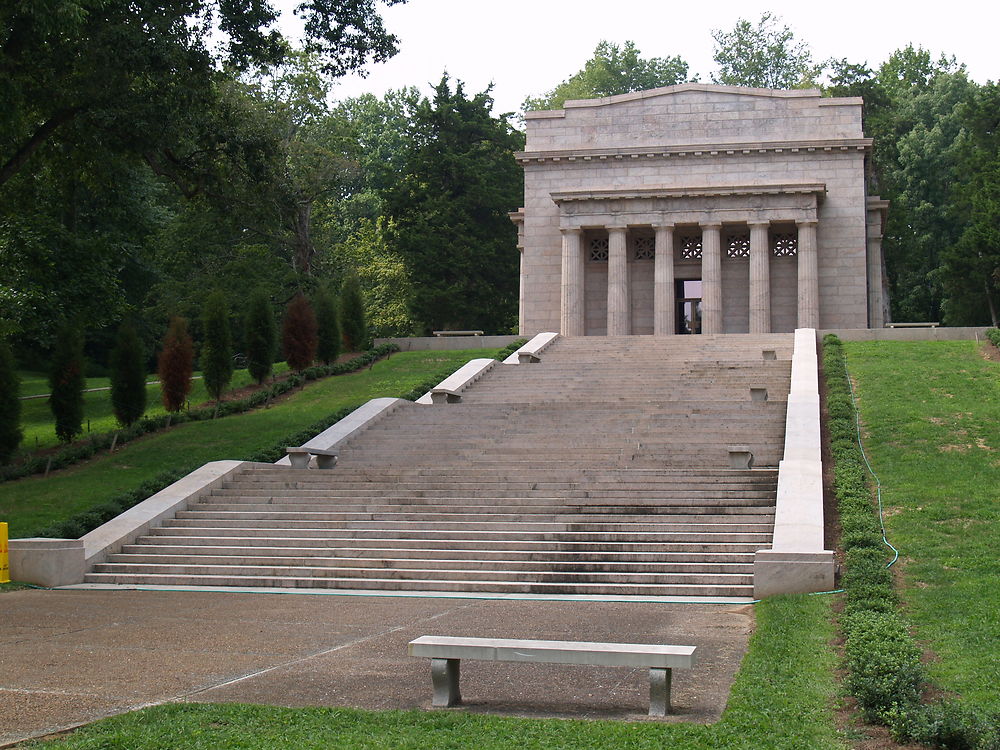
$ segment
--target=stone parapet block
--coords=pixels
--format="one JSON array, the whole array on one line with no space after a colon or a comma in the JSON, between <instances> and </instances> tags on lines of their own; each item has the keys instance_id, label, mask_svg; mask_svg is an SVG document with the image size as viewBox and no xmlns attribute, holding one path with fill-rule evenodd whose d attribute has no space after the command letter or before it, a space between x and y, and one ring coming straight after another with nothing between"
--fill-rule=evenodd
<instances>
[{"instance_id":1,"label":"stone parapet block","mask_svg":"<svg viewBox=\"0 0 1000 750\"><path fill-rule=\"evenodd\" d=\"M537 359L541 352L560 336L554 332L544 332L537 334L524 345L514 352L503 361L504 365L515 364L522 364L526 358L533 358Z\"/></svg>"},{"instance_id":2,"label":"stone parapet block","mask_svg":"<svg viewBox=\"0 0 1000 750\"><path fill-rule=\"evenodd\" d=\"M754 566L754 597L758 599L771 595L795 593L809 593L833 590L835 581L835 563L833 550L825 550L814 552L780 552L772 550L760 550L755 553Z\"/></svg>"},{"instance_id":3,"label":"stone parapet block","mask_svg":"<svg viewBox=\"0 0 1000 750\"><path fill-rule=\"evenodd\" d=\"M109 554L119 551L122 546L147 533L149 529L159 526L164 519L173 518L178 511L184 510L250 464L242 461L216 461L208 463L83 536L80 540L84 547L87 567L106 561Z\"/></svg>"},{"instance_id":4,"label":"stone parapet block","mask_svg":"<svg viewBox=\"0 0 1000 750\"><path fill-rule=\"evenodd\" d=\"M478 358L471 360L449 376L417 400L418 404L439 403L453 403L461 400L461 392L491 370L497 364L495 359Z\"/></svg>"},{"instance_id":5,"label":"stone parapet block","mask_svg":"<svg viewBox=\"0 0 1000 750\"><path fill-rule=\"evenodd\" d=\"M86 569L84 541L77 539L27 538L9 540L9 556L10 574L13 581L51 588L58 586L77 584L83 582Z\"/></svg>"},{"instance_id":6,"label":"stone parapet block","mask_svg":"<svg viewBox=\"0 0 1000 750\"><path fill-rule=\"evenodd\" d=\"M409 406L412 402L399 398L391 398L385 397L370 400L333 425L305 443L300 447L320 449L327 451L333 450L366 429L386 415L401 407ZM279 465L288 466L292 465L288 456L274 462Z\"/></svg>"}]
</instances>

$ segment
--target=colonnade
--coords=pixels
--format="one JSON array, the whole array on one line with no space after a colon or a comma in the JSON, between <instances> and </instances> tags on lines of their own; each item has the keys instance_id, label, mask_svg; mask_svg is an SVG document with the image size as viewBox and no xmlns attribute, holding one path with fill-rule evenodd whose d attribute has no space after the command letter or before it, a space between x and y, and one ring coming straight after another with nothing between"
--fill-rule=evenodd
<instances>
[{"instance_id":1,"label":"colonnade","mask_svg":"<svg viewBox=\"0 0 1000 750\"><path fill-rule=\"evenodd\" d=\"M562 228L561 331L565 336L585 335L585 266L582 228ZM606 225L608 236L607 335L629 335L631 312L627 249L627 225ZM750 237L749 260L749 333L767 333L771 332L771 306L769 222L748 222ZM655 224L653 335L668 335L676 332L674 248L675 224ZM702 333L719 333L723 332L722 255L722 223L701 223ZM819 300L816 234L817 220L797 220L797 328L819 328Z\"/></svg>"}]
</instances>

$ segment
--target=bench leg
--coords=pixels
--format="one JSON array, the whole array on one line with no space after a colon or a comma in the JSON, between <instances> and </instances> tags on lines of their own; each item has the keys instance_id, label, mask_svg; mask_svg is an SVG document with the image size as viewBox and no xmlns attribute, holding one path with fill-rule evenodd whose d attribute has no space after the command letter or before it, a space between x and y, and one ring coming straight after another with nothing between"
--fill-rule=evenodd
<instances>
[{"instance_id":1,"label":"bench leg","mask_svg":"<svg viewBox=\"0 0 1000 750\"><path fill-rule=\"evenodd\" d=\"M337 456L321 455L317 455L316 457L318 469L332 469L336 466L338 458Z\"/></svg>"},{"instance_id":2,"label":"bench leg","mask_svg":"<svg viewBox=\"0 0 1000 750\"><path fill-rule=\"evenodd\" d=\"M304 469L309 469L310 455L307 453L293 453L289 455L290 463L293 468Z\"/></svg>"},{"instance_id":3,"label":"bench leg","mask_svg":"<svg viewBox=\"0 0 1000 750\"><path fill-rule=\"evenodd\" d=\"M665 716L671 712L670 695L671 689L672 671L668 668L650 668L650 699L649 716Z\"/></svg>"},{"instance_id":4,"label":"bench leg","mask_svg":"<svg viewBox=\"0 0 1000 750\"><path fill-rule=\"evenodd\" d=\"M461 703L461 698L459 685L460 673L460 659L431 659L431 665L433 692L432 707L447 707Z\"/></svg>"}]
</instances>

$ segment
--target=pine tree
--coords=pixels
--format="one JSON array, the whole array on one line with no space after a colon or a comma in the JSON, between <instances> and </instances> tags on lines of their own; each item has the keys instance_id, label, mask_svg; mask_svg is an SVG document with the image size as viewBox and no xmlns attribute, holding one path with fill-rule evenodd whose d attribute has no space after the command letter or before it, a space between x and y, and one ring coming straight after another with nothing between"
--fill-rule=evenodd
<instances>
[{"instance_id":1,"label":"pine tree","mask_svg":"<svg viewBox=\"0 0 1000 750\"><path fill-rule=\"evenodd\" d=\"M318 327L317 359L328 365L336 360L341 351L341 329L337 304L333 297L327 289L321 288L314 297L314 305Z\"/></svg>"},{"instance_id":2,"label":"pine tree","mask_svg":"<svg viewBox=\"0 0 1000 750\"><path fill-rule=\"evenodd\" d=\"M205 338L202 346L200 362L206 389L211 397L218 402L233 376L233 356L228 304L224 292L217 290L209 295L204 304L202 320Z\"/></svg>"},{"instance_id":3,"label":"pine tree","mask_svg":"<svg viewBox=\"0 0 1000 750\"><path fill-rule=\"evenodd\" d=\"M167 412L179 412L183 407L191 388L191 378L193 370L194 352L193 343L187 328L187 320L179 317L173 317L170 322L158 360L158 376L160 381L162 401Z\"/></svg>"},{"instance_id":4,"label":"pine tree","mask_svg":"<svg viewBox=\"0 0 1000 750\"><path fill-rule=\"evenodd\" d=\"M83 336L80 330L66 323L57 333L49 377L50 396L49 404L55 420L55 432L60 441L69 442L82 431L83 415L83 394L85 386L83 348Z\"/></svg>"},{"instance_id":5,"label":"pine tree","mask_svg":"<svg viewBox=\"0 0 1000 750\"><path fill-rule=\"evenodd\" d=\"M360 351L365 347L367 339L367 324L363 297L358 276L354 273L349 273L345 279L342 287L340 299L340 322L345 345L349 351Z\"/></svg>"},{"instance_id":6,"label":"pine tree","mask_svg":"<svg viewBox=\"0 0 1000 750\"><path fill-rule=\"evenodd\" d=\"M262 289L258 289L252 295L249 302L245 321L246 341L246 352L248 371L258 384L262 384L272 371L277 341L276 325L269 298Z\"/></svg>"},{"instance_id":7,"label":"pine tree","mask_svg":"<svg viewBox=\"0 0 1000 750\"><path fill-rule=\"evenodd\" d=\"M20 381L17 375L15 363L9 348L4 340L0 339L0 464L6 463L13 455L20 443L23 435L20 423L21 411L21 403L19 399Z\"/></svg>"},{"instance_id":8,"label":"pine tree","mask_svg":"<svg viewBox=\"0 0 1000 750\"><path fill-rule=\"evenodd\" d=\"M282 339L284 356L290 368L300 372L315 361L318 339L316 316L311 305L300 291L292 299L287 306L283 322Z\"/></svg>"},{"instance_id":9,"label":"pine tree","mask_svg":"<svg viewBox=\"0 0 1000 750\"><path fill-rule=\"evenodd\" d=\"M146 407L146 378L145 357L141 343L134 326L126 322L119 328L115 347L111 354L110 369L111 400L114 413L120 424L124 426L130 426L142 416Z\"/></svg>"}]
</instances>

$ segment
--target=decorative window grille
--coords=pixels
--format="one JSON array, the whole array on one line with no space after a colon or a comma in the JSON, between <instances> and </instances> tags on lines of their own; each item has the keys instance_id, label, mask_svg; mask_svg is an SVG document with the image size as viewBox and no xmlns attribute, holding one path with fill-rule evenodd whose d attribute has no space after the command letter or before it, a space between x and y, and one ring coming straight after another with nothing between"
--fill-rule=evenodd
<instances>
[{"instance_id":1,"label":"decorative window grille","mask_svg":"<svg viewBox=\"0 0 1000 750\"><path fill-rule=\"evenodd\" d=\"M682 236L680 240L680 252L682 260L697 260L702 258L702 240L700 235L693 235L691 236Z\"/></svg>"},{"instance_id":2,"label":"decorative window grille","mask_svg":"<svg viewBox=\"0 0 1000 750\"><path fill-rule=\"evenodd\" d=\"M655 238L651 237L636 237L633 241L633 257L635 261L652 260L655 254Z\"/></svg>"},{"instance_id":3,"label":"decorative window grille","mask_svg":"<svg viewBox=\"0 0 1000 750\"><path fill-rule=\"evenodd\" d=\"M772 237L773 255L776 257L793 257L797 255L797 233L775 233Z\"/></svg>"},{"instance_id":4,"label":"decorative window grille","mask_svg":"<svg viewBox=\"0 0 1000 750\"><path fill-rule=\"evenodd\" d=\"M592 261L607 262L609 255L609 242L608 238L595 238L590 240L589 247L589 259Z\"/></svg>"},{"instance_id":5,"label":"decorative window grille","mask_svg":"<svg viewBox=\"0 0 1000 750\"><path fill-rule=\"evenodd\" d=\"M727 257L731 259L742 259L750 257L750 237L748 232L744 234L738 234L730 235L727 239Z\"/></svg>"}]
</instances>

